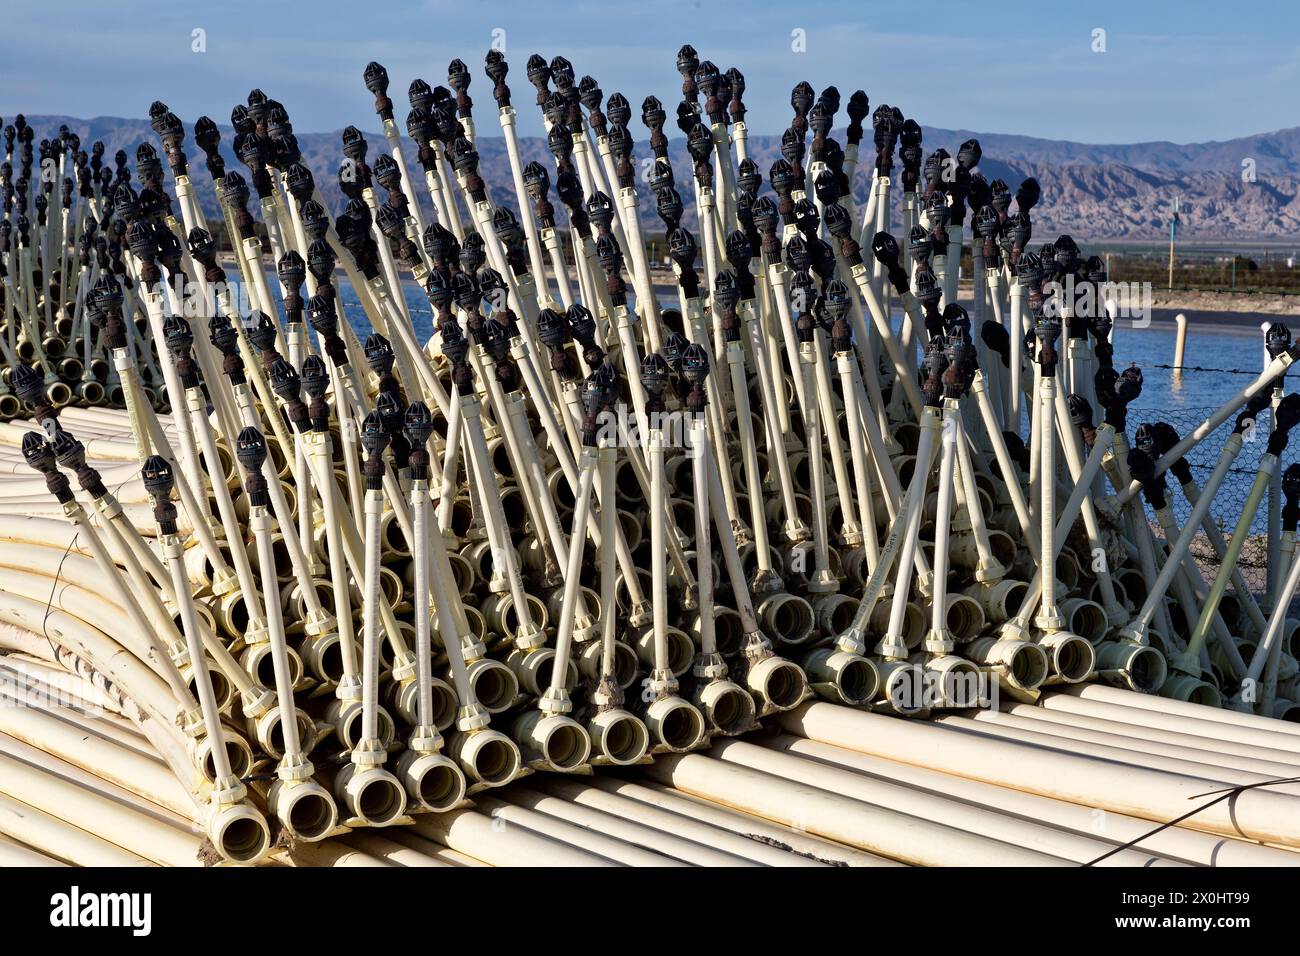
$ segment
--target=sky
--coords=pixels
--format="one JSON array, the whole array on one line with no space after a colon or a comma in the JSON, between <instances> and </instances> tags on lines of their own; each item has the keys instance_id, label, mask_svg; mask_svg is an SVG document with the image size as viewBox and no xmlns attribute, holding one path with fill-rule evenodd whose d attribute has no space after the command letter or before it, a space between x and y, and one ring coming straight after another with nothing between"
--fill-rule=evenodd
<instances>
[{"instance_id":1,"label":"sky","mask_svg":"<svg viewBox=\"0 0 1300 956\"><path fill-rule=\"evenodd\" d=\"M675 52L686 41L723 70L736 65L747 77L748 126L757 134L780 133L790 121L789 91L797 81L868 93L872 107L888 102L925 125L1100 143L1217 141L1300 124L1295 106L1300 88L1300 2L1280 0L1229 3L1200 0L1093 0L1087 3L831 0L749 0L532 0L526 3L436 0L374 0L368 3L289 0L175 0L164 5L125 0L7 3L0 25L0 116L8 123L15 113L145 117L151 102L160 98L188 122L205 113L224 123L254 85L284 103L298 132L327 132L352 124L374 131L379 127L361 72L372 58L388 68L400 124L407 110L406 87L416 76L446 85L446 64L457 55L471 68L477 127L487 134L495 109L482 58L494 43L505 51L523 135L543 130L524 71L529 54L568 56L578 76L593 74L605 92L624 92L638 116L641 99L653 92L671 111L681 94Z\"/></svg>"}]
</instances>

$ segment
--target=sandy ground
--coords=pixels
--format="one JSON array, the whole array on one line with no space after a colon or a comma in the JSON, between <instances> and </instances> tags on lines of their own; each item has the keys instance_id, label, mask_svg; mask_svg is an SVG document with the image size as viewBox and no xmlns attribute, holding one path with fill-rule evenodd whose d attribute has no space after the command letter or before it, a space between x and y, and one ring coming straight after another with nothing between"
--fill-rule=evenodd
<instances>
[{"instance_id":1,"label":"sandy ground","mask_svg":"<svg viewBox=\"0 0 1300 956\"><path fill-rule=\"evenodd\" d=\"M1162 310L1246 313L1254 315L1300 315L1300 296L1294 295L1257 294L1214 292L1157 292L1153 294L1153 308Z\"/></svg>"}]
</instances>

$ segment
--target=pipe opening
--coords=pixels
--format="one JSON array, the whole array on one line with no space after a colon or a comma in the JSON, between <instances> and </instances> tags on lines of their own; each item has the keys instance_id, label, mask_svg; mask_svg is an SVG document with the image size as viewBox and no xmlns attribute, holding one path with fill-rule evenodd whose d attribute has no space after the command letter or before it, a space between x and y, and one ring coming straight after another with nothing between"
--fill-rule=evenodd
<instances>
[{"instance_id":1,"label":"pipe opening","mask_svg":"<svg viewBox=\"0 0 1300 956\"><path fill-rule=\"evenodd\" d=\"M358 815L373 823L381 825L386 824L399 815L405 807L403 793L396 781L385 775L368 781L363 784L357 797L357 807Z\"/></svg>"},{"instance_id":2,"label":"pipe opening","mask_svg":"<svg viewBox=\"0 0 1300 956\"><path fill-rule=\"evenodd\" d=\"M1016 556L1016 546L1012 538L1004 532L994 530L990 530L988 535L990 548L994 558L1005 568L1009 568L1013 566Z\"/></svg>"},{"instance_id":3,"label":"pipe opening","mask_svg":"<svg viewBox=\"0 0 1300 956\"><path fill-rule=\"evenodd\" d=\"M315 840L321 838L332 829L336 819L336 809L331 799L323 792L312 790L296 798L292 804L287 822L291 830L300 837L307 840Z\"/></svg>"},{"instance_id":4,"label":"pipe opening","mask_svg":"<svg viewBox=\"0 0 1300 956\"><path fill-rule=\"evenodd\" d=\"M974 639L984 624L984 616L978 604L973 600L960 595L949 595L945 616L945 623L954 640L959 643L964 643ZM838 628L836 633L844 629Z\"/></svg>"},{"instance_id":5,"label":"pipe opening","mask_svg":"<svg viewBox=\"0 0 1300 956\"><path fill-rule=\"evenodd\" d=\"M252 764L251 752L242 739L228 736L225 742L228 762L232 773L236 776L245 776L250 771ZM203 766L204 774L209 781L215 781L217 777L215 762L210 747L204 757ZM226 730L227 736L231 731Z\"/></svg>"},{"instance_id":6,"label":"pipe opening","mask_svg":"<svg viewBox=\"0 0 1300 956\"><path fill-rule=\"evenodd\" d=\"M714 617L714 633L718 651L725 657L734 656L740 652L743 640L743 629L739 615L729 609L719 608Z\"/></svg>"},{"instance_id":7,"label":"pipe opening","mask_svg":"<svg viewBox=\"0 0 1300 956\"><path fill-rule=\"evenodd\" d=\"M235 688L226 676L220 670L210 666L208 672L215 698L218 704L218 710L226 711L235 697ZM192 675L189 684L192 695L198 700L198 689L196 680Z\"/></svg>"},{"instance_id":8,"label":"pipe opening","mask_svg":"<svg viewBox=\"0 0 1300 956\"><path fill-rule=\"evenodd\" d=\"M518 694L518 683L512 671L503 665L494 662L485 666L481 666L471 675L475 695L481 704L491 712L497 713L509 706Z\"/></svg>"},{"instance_id":9,"label":"pipe opening","mask_svg":"<svg viewBox=\"0 0 1300 956\"><path fill-rule=\"evenodd\" d=\"M230 637L238 637L243 635L247 632L250 619L247 603L242 593L233 593L226 606L226 615L228 623L233 631Z\"/></svg>"},{"instance_id":10,"label":"pipe opening","mask_svg":"<svg viewBox=\"0 0 1300 956\"><path fill-rule=\"evenodd\" d=\"M552 654L547 656L547 659L536 665L535 676L536 683L539 688L544 689L550 686L552 679L555 661L555 656Z\"/></svg>"},{"instance_id":11,"label":"pipe opening","mask_svg":"<svg viewBox=\"0 0 1300 956\"><path fill-rule=\"evenodd\" d=\"M354 706L348 713L342 725L341 730L346 749L353 749L363 738L363 708ZM384 708L380 707L377 711L377 722L379 737L386 744L393 739L395 732L395 727L391 717Z\"/></svg>"},{"instance_id":12,"label":"pipe opening","mask_svg":"<svg viewBox=\"0 0 1300 956\"><path fill-rule=\"evenodd\" d=\"M449 553L448 558L457 591L462 595L470 593L474 584L474 570L468 561L460 555L455 553Z\"/></svg>"},{"instance_id":13,"label":"pipe opening","mask_svg":"<svg viewBox=\"0 0 1300 956\"><path fill-rule=\"evenodd\" d=\"M802 699L806 685L803 673L797 666L789 662L784 662L772 669L764 686L764 694L773 705L780 708L792 708Z\"/></svg>"},{"instance_id":14,"label":"pipe opening","mask_svg":"<svg viewBox=\"0 0 1300 956\"><path fill-rule=\"evenodd\" d=\"M407 544L406 536L402 532L402 524L395 519L383 524L383 542L386 554L408 554L412 551Z\"/></svg>"},{"instance_id":15,"label":"pipe opening","mask_svg":"<svg viewBox=\"0 0 1300 956\"><path fill-rule=\"evenodd\" d=\"M850 626L856 615L858 604L851 600L835 602L829 613L830 634L840 634Z\"/></svg>"},{"instance_id":16,"label":"pipe opening","mask_svg":"<svg viewBox=\"0 0 1300 956\"><path fill-rule=\"evenodd\" d=\"M617 501L621 503L632 504L644 503L645 499L643 491L634 469L629 461L625 459L620 459L615 472L615 484L617 492Z\"/></svg>"},{"instance_id":17,"label":"pipe opening","mask_svg":"<svg viewBox=\"0 0 1300 956\"><path fill-rule=\"evenodd\" d=\"M283 756L285 751L282 713L277 710L269 718L264 730L265 743L272 756L278 757Z\"/></svg>"},{"instance_id":18,"label":"pipe opening","mask_svg":"<svg viewBox=\"0 0 1300 956\"><path fill-rule=\"evenodd\" d=\"M628 763L639 759L648 748L648 732L644 724L629 714L619 718L607 726L602 739L602 750L610 760L621 763Z\"/></svg>"},{"instance_id":19,"label":"pipe opening","mask_svg":"<svg viewBox=\"0 0 1300 956\"><path fill-rule=\"evenodd\" d=\"M891 707L900 714L916 713L923 708L923 683L920 668L912 666L901 666L893 669L888 678L885 689L887 699Z\"/></svg>"},{"instance_id":20,"label":"pipe opening","mask_svg":"<svg viewBox=\"0 0 1300 956\"><path fill-rule=\"evenodd\" d=\"M626 689L634 683L640 671L640 663L634 650L625 643L617 642L614 648L614 677L620 687Z\"/></svg>"},{"instance_id":21,"label":"pipe opening","mask_svg":"<svg viewBox=\"0 0 1300 956\"><path fill-rule=\"evenodd\" d=\"M772 630L778 639L789 644L800 644L812 636L814 619L810 606L802 600L790 594L772 604L769 619Z\"/></svg>"},{"instance_id":22,"label":"pipe opening","mask_svg":"<svg viewBox=\"0 0 1300 956\"><path fill-rule=\"evenodd\" d=\"M1072 610L1069 622L1070 630L1074 633L1095 644L1103 638L1108 628L1108 623L1103 609L1098 605L1091 602L1079 602Z\"/></svg>"},{"instance_id":23,"label":"pipe opening","mask_svg":"<svg viewBox=\"0 0 1300 956\"><path fill-rule=\"evenodd\" d=\"M752 697L737 686L726 690L714 699L709 708L709 717L714 726L724 734L730 735L742 732L750 728L753 722L754 708Z\"/></svg>"},{"instance_id":24,"label":"pipe opening","mask_svg":"<svg viewBox=\"0 0 1300 956\"><path fill-rule=\"evenodd\" d=\"M702 716L693 707L681 706L672 709L666 714L660 724L659 732L663 743L674 750L686 750L693 746L703 736L704 729Z\"/></svg>"},{"instance_id":25,"label":"pipe opening","mask_svg":"<svg viewBox=\"0 0 1300 956\"><path fill-rule=\"evenodd\" d=\"M451 510L450 527L457 538L463 540L466 536L473 524L473 507L467 499L457 498L452 503Z\"/></svg>"},{"instance_id":26,"label":"pipe opening","mask_svg":"<svg viewBox=\"0 0 1300 956\"><path fill-rule=\"evenodd\" d=\"M276 686L275 682L274 663L272 654L268 651L257 660L254 670L254 678L265 687L272 688Z\"/></svg>"},{"instance_id":27,"label":"pipe opening","mask_svg":"<svg viewBox=\"0 0 1300 956\"><path fill-rule=\"evenodd\" d=\"M1140 604L1145 601L1148 596L1148 592L1145 580L1140 573L1132 569L1124 569L1114 576L1117 582L1121 584L1128 599L1136 604Z\"/></svg>"},{"instance_id":28,"label":"pipe opening","mask_svg":"<svg viewBox=\"0 0 1300 956\"><path fill-rule=\"evenodd\" d=\"M403 602L403 585L399 576L386 566L381 566L379 576L380 587L385 598L391 606L395 608Z\"/></svg>"},{"instance_id":29,"label":"pipe opening","mask_svg":"<svg viewBox=\"0 0 1300 956\"><path fill-rule=\"evenodd\" d=\"M1091 645L1084 639L1077 637L1063 642L1055 649L1054 660L1056 671L1064 680L1075 682L1086 680L1093 672L1095 664L1095 655Z\"/></svg>"},{"instance_id":30,"label":"pipe opening","mask_svg":"<svg viewBox=\"0 0 1300 956\"><path fill-rule=\"evenodd\" d=\"M1010 678L1019 686L1030 689L1038 688L1048 677L1048 658L1037 646L1023 643L1011 653L1008 668Z\"/></svg>"},{"instance_id":31,"label":"pipe opening","mask_svg":"<svg viewBox=\"0 0 1300 956\"><path fill-rule=\"evenodd\" d=\"M501 785L513 779L518 773L519 758L517 749L505 739L496 738L483 742L472 758L475 775L481 780L491 785Z\"/></svg>"},{"instance_id":32,"label":"pipe opening","mask_svg":"<svg viewBox=\"0 0 1300 956\"><path fill-rule=\"evenodd\" d=\"M331 634L334 639L323 645L317 654L318 668L318 678L335 683L341 680L344 675L342 648L341 640Z\"/></svg>"},{"instance_id":33,"label":"pipe opening","mask_svg":"<svg viewBox=\"0 0 1300 956\"><path fill-rule=\"evenodd\" d=\"M646 537L644 525L636 515L629 511L622 509L618 509L616 515L629 549L635 552Z\"/></svg>"},{"instance_id":34,"label":"pipe opening","mask_svg":"<svg viewBox=\"0 0 1300 956\"><path fill-rule=\"evenodd\" d=\"M525 501L517 487L512 486L501 490L500 496L501 504L508 527L515 529L522 528L529 518Z\"/></svg>"},{"instance_id":35,"label":"pipe opening","mask_svg":"<svg viewBox=\"0 0 1300 956\"><path fill-rule=\"evenodd\" d=\"M671 628L667 631L669 659L669 668L675 676L684 673L692 666L696 649L693 641L682 631Z\"/></svg>"},{"instance_id":36,"label":"pipe opening","mask_svg":"<svg viewBox=\"0 0 1300 956\"><path fill-rule=\"evenodd\" d=\"M492 463L496 474L508 478L513 477L515 473L506 441L502 440L495 443L492 452Z\"/></svg>"},{"instance_id":37,"label":"pipe opening","mask_svg":"<svg viewBox=\"0 0 1300 956\"><path fill-rule=\"evenodd\" d=\"M981 676L979 671L973 664L964 661L943 673L943 698L948 705L959 708L976 706L981 698Z\"/></svg>"},{"instance_id":38,"label":"pipe opening","mask_svg":"<svg viewBox=\"0 0 1300 956\"><path fill-rule=\"evenodd\" d=\"M1131 656L1128 670L1130 680L1135 690L1144 693L1154 693L1163 684L1167 674L1167 667L1163 655L1153 647L1142 647Z\"/></svg>"},{"instance_id":39,"label":"pipe opening","mask_svg":"<svg viewBox=\"0 0 1300 956\"><path fill-rule=\"evenodd\" d=\"M225 824L218 836L219 844L219 851L223 857L238 863L247 863L256 860L264 853L269 840L269 834L264 823L256 818L240 817Z\"/></svg>"},{"instance_id":40,"label":"pipe opening","mask_svg":"<svg viewBox=\"0 0 1300 956\"><path fill-rule=\"evenodd\" d=\"M455 719L459 703L454 691L449 685L439 681L433 681L432 689L433 720L435 727L442 728L449 727Z\"/></svg>"},{"instance_id":41,"label":"pipe opening","mask_svg":"<svg viewBox=\"0 0 1300 956\"><path fill-rule=\"evenodd\" d=\"M850 661L841 668L837 676L836 685L846 704L858 705L867 703L874 697L878 688L878 675L873 665L864 658L858 658Z\"/></svg>"},{"instance_id":42,"label":"pipe opening","mask_svg":"<svg viewBox=\"0 0 1300 956\"><path fill-rule=\"evenodd\" d=\"M98 405L104 401L105 394L103 386L96 382L85 382L80 387L81 398L89 404ZM3 413L3 404L0 402L0 413Z\"/></svg>"},{"instance_id":43,"label":"pipe opening","mask_svg":"<svg viewBox=\"0 0 1300 956\"><path fill-rule=\"evenodd\" d=\"M1072 592L1078 587L1081 570L1077 557L1067 549L1062 549L1058 555L1055 567L1058 580L1063 583L1067 591Z\"/></svg>"},{"instance_id":44,"label":"pipe opening","mask_svg":"<svg viewBox=\"0 0 1300 956\"><path fill-rule=\"evenodd\" d=\"M928 622L924 611L918 605L909 602L905 607L902 629L902 637L905 645L909 650L913 650L920 646L928 629Z\"/></svg>"},{"instance_id":45,"label":"pipe opening","mask_svg":"<svg viewBox=\"0 0 1300 956\"><path fill-rule=\"evenodd\" d=\"M805 453L790 454L791 478L797 492L808 493L811 487L811 458Z\"/></svg>"},{"instance_id":46,"label":"pipe opening","mask_svg":"<svg viewBox=\"0 0 1300 956\"><path fill-rule=\"evenodd\" d=\"M451 809L463 798L464 790L463 778L452 764L440 762L430 763L421 775L418 782L418 790L419 798L423 804L437 811L445 811Z\"/></svg>"},{"instance_id":47,"label":"pipe opening","mask_svg":"<svg viewBox=\"0 0 1300 956\"><path fill-rule=\"evenodd\" d=\"M57 408L67 405L71 401L73 401L73 390L69 388L60 381L56 381L55 384L51 385L45 394L49 395L49 403Z\"/></svg>"},{"instance_id":48,"label":"pipe opening","mask_svg":"<svg viewBox=\"0 0 1300 956\"><path fill-rule=\"evenodd\" d=\"M1300 706L1294 702L1285 700L1277 700L1272 715L1274 718L1289 722L1300 723Z\"/></svg>"},{"instance_id":49,"label":"pipe opening","mask_svg":"<svg viewBox=\"0 0 1300 956\"><path fill-rule=\"evenodd\" d=\"M544 751L547 761L552 765L563 770L571 770L582 764L589 754L589 743L584 732L575 724L564 722L547 734L544 744Z\"/></svg>"}]
</instances>

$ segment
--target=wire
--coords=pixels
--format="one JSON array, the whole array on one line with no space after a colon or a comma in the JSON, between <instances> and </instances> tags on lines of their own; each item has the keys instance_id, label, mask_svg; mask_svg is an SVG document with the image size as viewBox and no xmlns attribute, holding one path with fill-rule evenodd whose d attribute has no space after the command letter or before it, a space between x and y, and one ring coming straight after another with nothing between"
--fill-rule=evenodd
<instances>
[{"instance_id":1,"label":"wire","mask_svg":"<svg viewBox=\"0 0 1300 956\"><path fill-rule=\"evenodd\" d=\"M1150 368L1163 369L1186 372L1211 372L1215 373L1245 375L1256 378L1261 374L1261 370L1253 370L1234 368L1230 369L1224 368L1184 365L1180 366L1161 363L1143 363L1144 367Z\"/></svg>"},{"instance_id":2,"label":"wire","mask_svg":"<svg viewBox=\"0 0 1300 956\"><path fill-rule=\"evenodd\" d=\"M77 531L69 543L58 565L42 621L42 632L56 660L58 659L58 649L48 632L47 625L48 618L52 612L52 603L60 581L62 568L78 539L81 532Z\"/></svg>"},{"instance_id":3,"label":"wire","mask_svg":"<svg viewBox=\"0 0 1300 956\"><path fill-rule=\"evenodd\" d=\"M1165 823L1125 844L1120 845L1088 862L1081 865L1085 867L1091 867L1122 851L1132 848L1143 841L1190 818L1208 808L1226 800L1232 799L1245 791L1260 787L1294 783L1300 783L1300 776L1263 781L1189 796L1189 800L1219 794L1213 800Z\"/></svg>"}]
</instances>

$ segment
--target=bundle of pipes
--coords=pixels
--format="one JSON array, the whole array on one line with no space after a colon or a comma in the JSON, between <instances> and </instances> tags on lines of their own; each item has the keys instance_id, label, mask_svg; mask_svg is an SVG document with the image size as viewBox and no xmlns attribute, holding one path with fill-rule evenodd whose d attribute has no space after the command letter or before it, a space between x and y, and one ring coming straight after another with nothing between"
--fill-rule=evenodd
<instances>
[{"instance_id":1,"label":"bundle of pipes","mask_svg":"<svg viewBox=\"0 0 1300 956\"><path fill-rule=\"evenodd\" d=\"M0 172L4 206L0 227L0 364L0 422L21 415L24 397L40 382L54 407L69 405L122 407L125 399L119 375L87 314L87 295L102 276L114 275L129 296L134 294L122 260L121 226L112 222L109 197L132 177L126 152L117 151L114 169L104 163L105 144L96 140L89 155L81 147L80 137L63 124L54 138L39 142L39 170L33 171L35 132L21 113L4 130L5 156ZM156 347L142 321L129 328L129 347L137 357L144 395L156 409L168 404ZM137 172L147 184L163 174L152 148L145 145L137 156ZM36 378L16 379L17 370L29 366Z\"/></svg>"},{"instance_id":2,"label":"bundle of pipes","mask_svg":"<svg viewBox=\"0 0 1300 956\"><path fill-rule=\"evenodd\" d=\"M203 800L212 853L237 863L259 860L273 844L268 816L289 840L314 843L343 828L389 826L452 810L533 770L570 775L603 766L695 766L679 757L796 714L812 695L867 711L926 716L979 705L992 685L1016 701L1093 680L1170 698L1285 716L1300 693L1286 610L1300 574L1291 561L1266 616L1237 577L1231 616L1225 594L1238 554L1300 409L1281 377L1300 350L1274 325L1267 370L1188 437L1145 424L1129 449L1126 416L1142 375L1113 366L1104 296L1062 298L1058 285L1101 291L1105 270L1067 238L1029 252L1035 181L1010 189L980 176L978 142L922 160L921 127L887 105L872 113L876 154L868 206L858 211L850 187L869 109L864 92L848 98L845 146L830 136L841 95L799 84L768 197L748 148L741 73L723 73L685 46L678 56L698 237L688 230L657 99L642 104L654 158L648 174L675 268L677 308L660 305L646 249L626 98L603 92L562 58L528 60L569 230L559 230L547 167L521 163L504 56L487 54L518 212L494 201L480 173L466 64L451 62L447 89L413 81L407 125L438 220L426 226L381 65L364 70L391 152L367 162L367 141L349 126L338 179L348 203L332 216L301 157L285 108L257 89L231 115L244 174L226 170L215 122L195 123L249 310L239 303L190 179L183 123L160 102L150 111L176 185L171 197L151 146L137 152L138 192L121 173L101 202L91 186L107 267L95 261L76 303L116 373L126 414L64 407L40 372L18 363L10 379L37 423L0 430L0 439L37 471L75 537L34 513L30 477L10 484L16 504L0 521L20 560L0 577L2 642L109 683L184 785ZM1207 509L1257 413L1273 401L1269 451L1229 544ZM1198 489L1182 457L1241 409L1212 478ZM973 210L974 307L957 304L967 205ZM408 272L433 307L435 336L422 343L403 290ZM1194 512L1181 530L1162 491L1167 468L1179 476ZM1223 563L1208 585L1187 552L1203 528ZM1300 472L1288 472L1283 551L1294 554ZM892 235L896 151L905 242ZM1137 493L1154 505L1165 539L1155 537ZM143 368L156 352L160 373L152 395Z\"/></svg>"},{"instance_id":3,"label":"bundle of pipes","mask_svg":"<svg viewBox=\"0 0 1300 956\"><path fill-rule=\"evenodd\" d=\"M676 755L594 778L541 774L476 797L473 805L382 829L339 829L320 841L277 840L265 863L294 866L800 866L995 865L1070 866L1293 866L1300 862L1294 780L1296 730L1289 725L1110 688L1080 685L1046 693L1043 708L1007 702L1000 711L944 717L934 723L897 721L838 705L811 703L781 715L777 733L716 742L703 753ZM201 866L220 862L204 841L201 805L180 782L116 688L16 651L0 660L0 866L34 865ZM1155 823L1186 812L1186 797L1228 791L1246 786L1230 812L1197 800L1198 813L1166 829ZM0 633L42 646L44 639L6 623Z\"/></svg>"}]
</instances>

